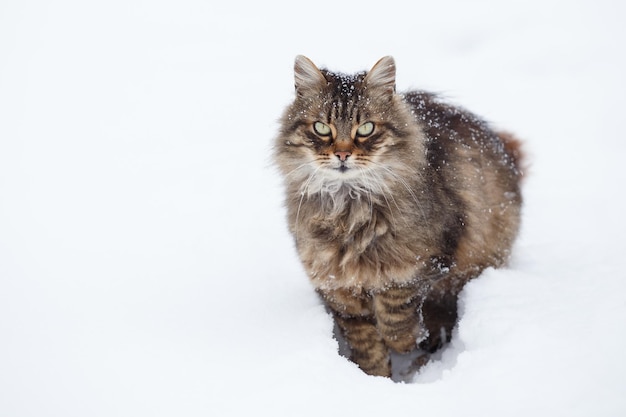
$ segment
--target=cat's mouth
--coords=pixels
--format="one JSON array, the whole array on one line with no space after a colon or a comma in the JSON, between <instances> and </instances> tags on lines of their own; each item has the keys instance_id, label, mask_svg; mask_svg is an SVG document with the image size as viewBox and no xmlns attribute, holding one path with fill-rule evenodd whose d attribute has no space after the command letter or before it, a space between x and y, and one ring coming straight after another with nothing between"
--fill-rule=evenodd
<instances>
[{"instance_id":1,"label":"cat's mouth","mask_svg":"<svg viewBox=\"0 0 626 417\"><path fill-rule=\"evenodd\" d=\"M331 176L335 179L344 181L345 180L350 180L354 178L359 176L359 170L355 169L355 167L348 164L344 163L330 167L329 171L328 171Z\"/></svg>"},{"instance_id":2,"label":"cat's mouth","mask_svg":"<svg viewBox=\"0 0 626 417\"><path fill-rule=\"evenodd\" d=\"M328 174L333 178L339 180L347 180L359 175L359 170L354 168L356 167L350 163L342 162L341 163L331 164L326 166Z\"/></svg>"}]
</instances>

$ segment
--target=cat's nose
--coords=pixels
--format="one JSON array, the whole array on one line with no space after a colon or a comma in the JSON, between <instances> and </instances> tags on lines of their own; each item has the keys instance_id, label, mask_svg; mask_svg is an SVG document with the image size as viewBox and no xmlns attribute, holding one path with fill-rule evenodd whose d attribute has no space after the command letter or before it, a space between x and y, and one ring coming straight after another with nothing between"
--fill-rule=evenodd
<instances>
[{"instance_id":1,"label":"cat's nose","mask_svg":"<svg viewBox=\"0 0 626 417\"><path fill-rule=\"evenodd\" d=\"M335 154L340 160L340 161L345 162L350 155L351 157L351 152L347 151L336 151Z\"/></svg>"}]
</instances>

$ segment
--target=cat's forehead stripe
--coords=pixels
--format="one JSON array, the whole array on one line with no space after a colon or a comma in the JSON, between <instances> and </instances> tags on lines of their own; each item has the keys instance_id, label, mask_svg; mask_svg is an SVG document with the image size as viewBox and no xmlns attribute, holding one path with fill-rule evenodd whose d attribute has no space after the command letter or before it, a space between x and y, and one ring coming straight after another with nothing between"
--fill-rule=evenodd
<instances>
[{"instance_id":1,"label":"cat's forehead stripe","mask_svg":"<svg viewBox=\"0 0 626 417\"><path fill-rule=\"evenodd\" d=\"M338 74L332 74L330 78L331 83L335 84L335 90L344 96L348 97L352 97L357 89L358 86L362 81L364 73L350 74L344 74L340 73Z\"/></svg>"}]
</instances>

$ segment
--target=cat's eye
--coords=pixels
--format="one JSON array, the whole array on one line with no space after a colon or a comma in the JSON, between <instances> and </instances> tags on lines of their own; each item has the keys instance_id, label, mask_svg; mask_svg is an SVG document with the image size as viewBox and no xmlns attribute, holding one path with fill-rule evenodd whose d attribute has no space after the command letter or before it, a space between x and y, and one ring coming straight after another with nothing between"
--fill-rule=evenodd
<instances>
[{"instance_id":1,"label":"cat's eye","mask_svg":"<svg viewBox=\"0 0 626 417\"><path fill-rule=\"evenodd\" d=\"M357 134L362 137L364 137L368 136L372 134L374 130L374 123L372 122L368 122L361 124L357 129Z\"/></svg>"},{"instance_id":2,"label":"cat's eye","mask_svg":"<svg viewBox=\"0 0 626 417\"><path fill-rule=\"evenodd\" d=\"M321 136L329 136L331 133L331 128L327 124L320 122L315 122L313 125L314 132Z\"/></svg>"}]
</instances>

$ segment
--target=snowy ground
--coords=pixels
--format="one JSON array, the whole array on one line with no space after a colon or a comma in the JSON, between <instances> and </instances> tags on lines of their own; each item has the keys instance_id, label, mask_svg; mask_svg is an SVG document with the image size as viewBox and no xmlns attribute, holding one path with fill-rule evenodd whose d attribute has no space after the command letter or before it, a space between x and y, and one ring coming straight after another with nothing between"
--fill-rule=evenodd
<instances>
[{"instance_id":1,"label":"snowy ground","mask_svg":"<svg viewBox=\"0 0 626 417\"><path fill-rule=\"evenodd\" d=\"M436 2L376 1L294 3L173 1L25 1L0 3L0 416L74 416L379 415L390 410L396 415L565 416L617 416L626 414L626 338L625 171L626 143L622 129L626 101L624 3L610 0L445 1ZM305 278L284 225L280 180L270 165L270 147L280 113L293 95L292 63L299 52L319 63L345 72L369 68L383 54L396 57L399 89L425 88L437 91L524 138L533 164L526 182L524 227L510 269L489 271L469 285L461 296L462 316L452 345L412 383L402 384L367 376L338 354L330 321Z\"/></svg>"}]
</instances>

